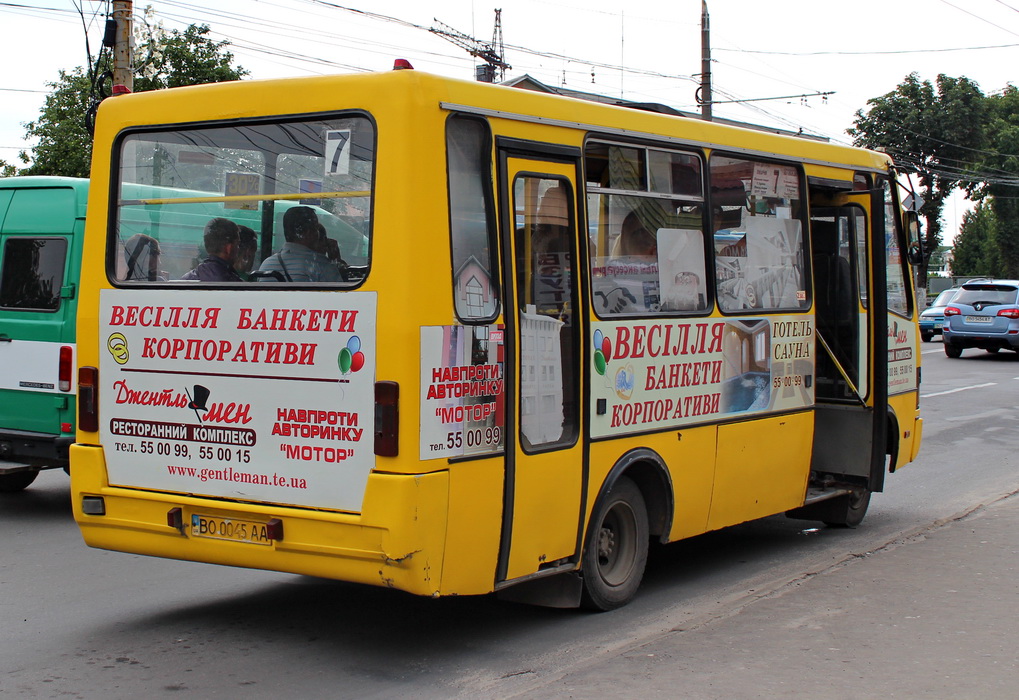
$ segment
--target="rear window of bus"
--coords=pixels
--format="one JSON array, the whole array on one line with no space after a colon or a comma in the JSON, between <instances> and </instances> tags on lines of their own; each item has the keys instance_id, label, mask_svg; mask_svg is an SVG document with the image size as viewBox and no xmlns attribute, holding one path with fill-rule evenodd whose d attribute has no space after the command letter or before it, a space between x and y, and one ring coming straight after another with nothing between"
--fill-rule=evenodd
<instances>
[{"instance_id":1,"label":"rear window of bus","mask_svg":"<svg viewBox=\"0 0 1019 700\"><path fill-rule=\"evenodd\" d=\"M186 281L190 285L208 285L223 282L355 286L365 277L370 262L375 144L375 125L364 115L343 115L278 122L215 124L165 130L129 132L119 138L115 152L116 204L108 250L108 273L112 281L128 286ZM202 267L215 274L195 274Z\"/></svg>"}]
</instances>

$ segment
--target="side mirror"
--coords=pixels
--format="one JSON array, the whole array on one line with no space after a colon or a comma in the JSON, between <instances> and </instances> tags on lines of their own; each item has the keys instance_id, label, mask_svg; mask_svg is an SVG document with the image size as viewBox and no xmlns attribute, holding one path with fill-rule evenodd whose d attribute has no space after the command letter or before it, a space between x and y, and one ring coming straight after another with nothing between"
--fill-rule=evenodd
<instances>
[{"instance_id":1,"label":"side mirror","mask_svg":"<svg viewBox=\"0 0 1019 700\"><path fill-rule=\"evenodd\" d=\"M912 266L921 265L924 261L924 255L920 231L921 229L918 214L914 211L907 211L904 215L908 244L906 256L908 261Z\"/></svg>"}]
</instances>

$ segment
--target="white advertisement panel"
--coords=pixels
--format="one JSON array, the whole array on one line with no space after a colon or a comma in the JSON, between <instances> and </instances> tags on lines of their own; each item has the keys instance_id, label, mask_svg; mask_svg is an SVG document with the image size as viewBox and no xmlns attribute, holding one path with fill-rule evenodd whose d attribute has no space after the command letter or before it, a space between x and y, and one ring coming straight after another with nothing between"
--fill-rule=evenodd
<instances>
[{"instance_id":1,"label":"white advertisement panel","mask_svg":"<svg viewBox=\"0 0 1019 700\"><path fill-rule=\"evenodd\" d=\"M342 293L185 290L103 290L101 294L101 340L106 346L100 361L100 432L111 484L219 497L359 512L367 479L374 464L374 398L377 294L351 291Z\"/></svg>"},{"instance_id":2,"label":"white advertisement panel","mask_svg":"<svg viewBox=\"0 0 1019 700\"><path fill-rule=\"evenodd\" d=\"M731 318L700 321L632 321L592 324L592 436L605 437L713 421L738 415L793 410L814 404L814 330L812 317L799 315L741 319Z\"/></svg>"},{"instance_id":3,"label":"white advertisement panel","mask_svg":"<svg viewBox=\"0 0 1019 700\"><path fill-rule=\"evenodd\" d=\"M504 402L503 329L496 325L468 326L453 325L421 327L421 391L420 456L421 460L500 453L504 447Z\"/></svg>"}]
</instances>

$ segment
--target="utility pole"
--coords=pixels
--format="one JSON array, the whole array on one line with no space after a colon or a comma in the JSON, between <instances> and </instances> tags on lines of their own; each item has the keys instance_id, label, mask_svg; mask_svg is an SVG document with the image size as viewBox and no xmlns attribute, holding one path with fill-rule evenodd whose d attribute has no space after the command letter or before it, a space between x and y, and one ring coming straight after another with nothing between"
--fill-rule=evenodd
<instances>
[{"instance_id":1,"label":"utility pole","mask_svg":"<svg viewBox=\"0 0 1019 700\"><path fill-rule=\"evenodd\" d=\"M502 81L506 70L513 68L505 60L501 20L501 9L495 9L495 21L492 44L487 44L435 19L439 27L432 27L429 31L442 37L454 44L464 49L471 55L482 60L483 64L476 66L475 76L477 81L490 83Z\"/></svg>"},{"instance_id":2,"label":"utility pole","mask_svg":"<svg viewBox=\"0 0 1019 700\"><path fill-rule=\"evenodd\" d=\"M129 93L133 91L133 31L132 27L133 15L133 0L113 0L113 18L116 23L116 38L113 56L113 94L119 94Z\"/></svg>"},{"instance_id":3,"label":"utility pole","mask_svg":"<svg viewBox=\"0 0 1019 700\"><path fill-rule=\"evenodd\" d=\"M697 94L697 100L701 107L701 113L703 120L712 121L711 60L709 15L706 0L702 0L701 34L702 52L702 61L701 84Z\"/></svg>"}]
</instances>

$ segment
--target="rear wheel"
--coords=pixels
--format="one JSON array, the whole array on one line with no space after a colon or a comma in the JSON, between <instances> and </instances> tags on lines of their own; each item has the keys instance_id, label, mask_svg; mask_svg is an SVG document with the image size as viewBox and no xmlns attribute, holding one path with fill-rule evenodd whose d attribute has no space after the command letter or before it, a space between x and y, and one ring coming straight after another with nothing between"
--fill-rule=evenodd
<instances>
[{"instance_id":1,"label":"rear wheel","mask_svg":"<svg viewBox=\"0 0 1019 700\"><path fill-rule=\"evenodd\" d=\"M995 347L993 348L987 348L986 351L991 354L995 354L995 353L999 352L1000 348Z\"/></svg>"},{"instance_id":2,"label":"rear wheel","mask_svg":"<svg viewBox=\"0 0 1019 700\"><path fill-rule=\"evenodd\" d=\"M648 551L648 519L645 501L634 481L622 476L599 501L595 509L583 555L582 568L584 586L583 603L586 608L604 611L619 607L629 602L637 591L645 569Z\"/></svg>"},{"instance_id":3,"label":"rear wheel","mask_svg":"<svg viewBox=\"0 0 1019 700\"><path fill-rule=\"evenodd\" d=\"M933 333L925 332L921 332L921 335L923 342L931 342L931 341L933 337Z\"/></svg>"},{"instance_id":4,"label":"rear wheel","mask_svg":"<svg viewBox=\"0 0 1019 700\"><path fill-rule=\"evenodd\" d=\"M871 494L870 490L862 490L840 497L846 499L847 503L847 508L845 517L840 517L836 520L829 521L825 521L825 524L831 527L837 527L854 528L861 524L868 510Z\"/></svg>"},{"instance_id":5,"label":"rear wheel","mask_svg":"<svg viewBox=\"0 0 1019 700\"><path fill-rule=\"evenodd\" d=\"M944 345L944 350L946 355L950 358L957 358L961 357L963 349L959 346L946 342Z\"/></svg>"},{"instance_id":6,"label":"rear wheel","mask_svg":"<svg viewBox=\"0 0 1019 700\"><path fill-rule=\"evenodd\" d=\"M27 470L23 471L0 475L0 492L16 492L21 491L28 487L35 480L38 475L38 470Z\"/></svg>"}]
</instances>

